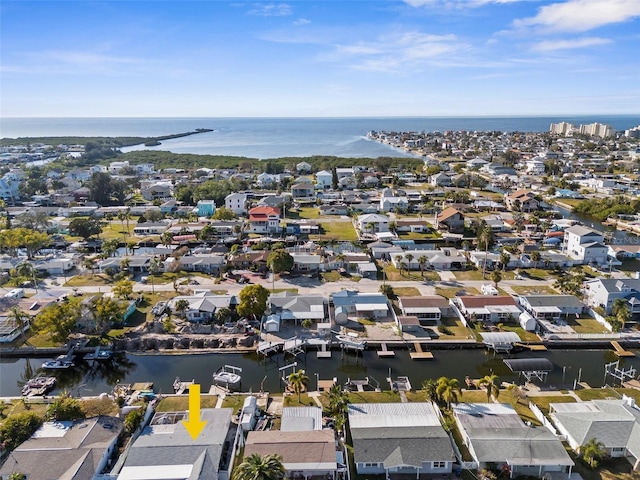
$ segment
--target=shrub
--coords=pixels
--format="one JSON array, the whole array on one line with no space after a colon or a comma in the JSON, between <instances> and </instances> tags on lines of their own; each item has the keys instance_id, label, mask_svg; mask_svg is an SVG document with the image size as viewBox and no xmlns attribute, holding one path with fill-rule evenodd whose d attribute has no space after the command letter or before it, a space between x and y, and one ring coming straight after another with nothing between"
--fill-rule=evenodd
<instances>
[{"instance_id":1,"label":"shrub","mask_svg":"<svg viewBox=\"0 0 640 480\"><path fill-rule=\"evenodd\" d=\"M33 433L38 429L41 424L42 420L39 416L31 412L27 412L12 416L4 421L0 427L0 441L4 448L10 451L13 450L26 440L30 438Z\"/></svg>"},{"instance_id":2,"label":"shrub","mask_svg":"<svg viewBox=\"0 0 640 480\"><path fill-rule=\"evenodd\" d=\"M438 326L438 332L445 335L453 335L453 332L446 326L441 324L441 325Z\"/></svg>"}]
</instances>

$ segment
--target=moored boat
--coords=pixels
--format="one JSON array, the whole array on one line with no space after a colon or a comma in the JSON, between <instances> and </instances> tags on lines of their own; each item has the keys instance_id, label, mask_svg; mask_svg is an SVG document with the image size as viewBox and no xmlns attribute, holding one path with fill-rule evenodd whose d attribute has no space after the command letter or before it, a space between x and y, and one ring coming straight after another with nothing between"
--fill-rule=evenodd
<instances>
[{"instance_id":1,"label":"moored boat","mask_svg":"<svg viewBox=\"0 0 640 480\"><path fill-rule=\"evenodd\" d=\"M358 340L357 337L352 337L347 335L337 334L336 338L343 348L350 348L359 350L363 350L366 346L366 341L362 340Z\"/></svg>"},{"instance_id":2,"label":"moored boat","mask_svg":"<svg viewBox=\"0 0 640 480\"><path fill-rule=\"evenodd\" d=\"M42 364L42 368L47 369L67 369L75 366L74 362L66 356L61 356L53 360L46 361Z\"/></svg>"},{"instance_id":3,"label":"moored boat","mask_svg":"<svg viewBox=\"0 0 640 480\"><path fill-rule=\"evenodd\" d=\"M92 360L107 360L111 358L113 352L110 350L101 350L99 345L97 346L95 351L88 353L84 355L83 359L87 361Z\"/></svg>"},{"instance_id":4,"label":"moored boat","mask_svg":"<svg viewBox=\"0 0 640 480\"><path fill-rule=\"evenodd\" d=\"M43 395L52 389L53 389L56 383L56 378L42 375L37 376L32 378L25 383L21 390L21 394L24 396L30 396Z\"/></svg>"},{"instance_id":5,"label":"moored boat","mask_svg":"<svg viewBox=\"0 0 640 480\"><path fill-rule=\"evenodd\" d=\"M226 388L230 390L234 390L239 388L241 383L241 377L240 372L242 372L242 368L229 365L225 365L213 374L213 383L214 385Z\"/></svg>"}]
</instances>

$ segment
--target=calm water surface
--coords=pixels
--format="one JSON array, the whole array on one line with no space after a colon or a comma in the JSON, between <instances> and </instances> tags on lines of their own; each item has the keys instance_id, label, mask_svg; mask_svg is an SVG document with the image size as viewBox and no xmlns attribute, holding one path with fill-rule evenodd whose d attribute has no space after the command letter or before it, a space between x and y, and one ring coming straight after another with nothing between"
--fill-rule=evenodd
<instances>
[{"instance_id":1,"label":"calm water surface","mask_svg":"<svg viewBox=\"0 0 640 480\"><path fill-rule=\"evenodd\" d=\"M409 377L416 390L425 379L443 376L458 378L462 384L465 377L478 378L493 372L503 381L523 383L524 379L511 372L501 360L506 357L482 350L434 350L434 360L412 361L407 351L396 351L396 358L380 359L374 351L365 351L364 355L344 354L335 350L331 359L317 359L313 351L297 358L281 354L259 361L254 355L236 354L144 355L123 354L110 363L94 367L80 361L73 370L56 372L58 387L82 395L93 395L110 391L117 382L131 383L142 381L152 381L157 392L172 393L173 380L178 377L185 381L194 380L202 385L202 390L207 391L211 385L212 373L226 363L243 368L242 391L259 391L262 386L265 391L282 392L280 368L297 361L297 368L305 369L310 379L310 388L315 389L316 372L321 380L336 377L341 384L350 379L363 379L368 375L381 383L383 389L388 389L385 378L391 373L392 377L404 375ZM572 385L579 375L581 380L595 387L615 383L612 378L604 379L604 365L617 359L611 350L552 350L545 352L524 352L511 355L516 358L549 358L555 369L549 374L547 385ZM36 372L45 359L1 359L0 364L0 396L19 395L22 383ZM640 357L622 359L620 364L626 368L632 366L640 371Z\"/></svg>"}]
</instances>

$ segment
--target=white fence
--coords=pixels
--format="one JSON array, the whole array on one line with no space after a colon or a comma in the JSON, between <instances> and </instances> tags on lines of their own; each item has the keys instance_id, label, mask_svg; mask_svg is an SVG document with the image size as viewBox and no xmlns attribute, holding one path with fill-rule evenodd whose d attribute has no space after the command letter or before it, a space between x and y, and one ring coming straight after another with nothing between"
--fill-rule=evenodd
<instances>
[{"instance_id":1,"label":"white fence","mask_svg":"<svg viewBox=\"0 0 640 480\"><path fill-rule=\"evenodd\" d=\"M529 404L530 411L531 410L536 418L549 430L555 435L558 436L558 432L553 424L546 418L541 410L534 404L531 401Z\"/></svg>"}]
</instances>

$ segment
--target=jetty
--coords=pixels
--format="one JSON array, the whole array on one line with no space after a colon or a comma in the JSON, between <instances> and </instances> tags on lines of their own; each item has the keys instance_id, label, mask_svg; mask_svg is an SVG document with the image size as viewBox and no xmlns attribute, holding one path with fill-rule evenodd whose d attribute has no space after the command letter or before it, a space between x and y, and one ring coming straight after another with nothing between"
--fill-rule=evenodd
<instances>
[{"instance_id":1,"label":"jetty","mask_svg":"<svg viewBox=\"0 0 640 480\"><path fill-rule=\"evenodd\" d=\"M377 350L377 353L378 357L388 358L391 357L395 357L395 353L393 350L389 350L386 342L382 342L381 345L381 350Z\"/></svg>"},{"instance_id":2,"label":"jetty","mask_svg":"<svg viewBox=\"0 0 640 480\"><path fill-rule=\"evenodd\" d=\"M422 346L420 342L414 342L415 353L414 351L410 352L410 357L412 360L416 360L433 359L434 357L432 352L427 351L423 351Z\"/></svg>"},{"instance_id":3,"label":"jetty","mask_svg":"<svg viewBox=\"0 0 640 480\"><path fill-rule=\"evenodd\" d=\"M615 350L615 354L619 357L633 357L635 356L634 352L626 350L616 341L612 341L610 342L614 349Z\"/></svg>"},{"instance_id":4,"label":"jetty","mask_svg":"<svg viewBox=\"0 0 640 480\"><path fill-rule=\"evenodd\" d=\"M184 394L184 393L189 391L191 385L195 384L195 380L193 380L189 382L182 382L178 376L174 381L173 386L175 394L180 395Z\"/></svg>"},{"instance_id":5,"label":"jetty","mask_svg":"<svg viewBox=\"0 0 640 480\"><path fill-rule=\"evenodd\" d=\"M541 344L516 343L514 343L514 347L518 347L527 349L531 351L547 351L547 347L545 345Z\"/></svg>"}]
</instances>

